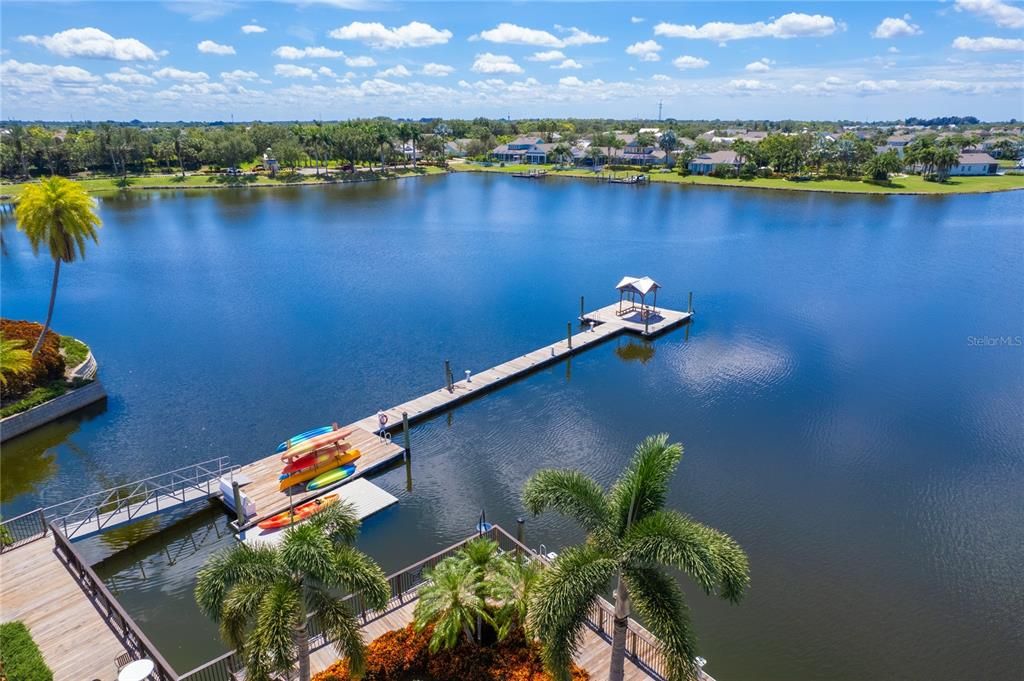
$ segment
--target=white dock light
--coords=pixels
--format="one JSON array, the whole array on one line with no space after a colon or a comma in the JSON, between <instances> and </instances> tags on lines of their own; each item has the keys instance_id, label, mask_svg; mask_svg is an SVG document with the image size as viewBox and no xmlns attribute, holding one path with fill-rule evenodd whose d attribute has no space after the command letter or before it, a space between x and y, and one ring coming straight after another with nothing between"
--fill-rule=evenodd
<instances>
[{"instance_id":1,"label":"white dock light","mask_svg":"<svg viewBox=\"0 0 1024 681\"><path fill-rule=\"evenodd\" d=\"M471 382L471 370L465 370L466 381L467 383Z\"/></svg>"}]
</instances>

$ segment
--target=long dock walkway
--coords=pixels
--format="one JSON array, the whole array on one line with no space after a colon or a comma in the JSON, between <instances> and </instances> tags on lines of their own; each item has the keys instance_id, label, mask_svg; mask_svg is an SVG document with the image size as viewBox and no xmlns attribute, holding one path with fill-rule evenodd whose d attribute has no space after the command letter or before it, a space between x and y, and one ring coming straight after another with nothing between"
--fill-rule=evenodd
<instances>
[{"instance_id":1,"label":"long dock walkway","mask_svg":"<svg viewBox=\"0 0 1024 681\"><path fill-rule=\"evenodd\" d=\"M127 651L101 615L100 611L55 552L54 541L49 537L43 537L0 555L0 622L19 620L29 629L56 681L75 681L86 680L114 681L117 676L114 660Z\"/></svg>"},{"instance_id":2,"label":"long dock walkway","mask_svg":"<svg viewBox=\"0 0 1024 681\"><path fill-rule=\"evenodd\" d=\"M579 321L585 324L585 329L576 333L567 332L566 338L517 357L465 379L460 380L383 411L387 418L386 430L392 434L402 427L404 413L411 424L429 418L544 367L624 333L631 333L652 337L689 321L693 313L659 308L656 313L644 317L635 311L620 316L617 303L580 316ZM256 503L256 516L247 520L242 530L248 529L262 520L285 510L292 504L299 504L341 487L355 479L381 470L404 456L404 448L375 434L381 429L376 413L341 428L354 432L347 440L362 453L355 475L334 485L313 491L290 496L278 490L278 477L282 466L280 455L276 453L240 468L237 473L245 483L242 491Z\"/></svg>"}]
</instances>

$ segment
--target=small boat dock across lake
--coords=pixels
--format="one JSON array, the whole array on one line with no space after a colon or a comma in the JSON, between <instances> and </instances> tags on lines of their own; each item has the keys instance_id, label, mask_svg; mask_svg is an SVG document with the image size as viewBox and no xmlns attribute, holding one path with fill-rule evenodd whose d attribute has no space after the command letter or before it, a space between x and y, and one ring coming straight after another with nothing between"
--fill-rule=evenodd
<instances>
[{"instance_id":1,"label":"small boat dock across lake","mask_svg":"<svg viewBox=\"0 0 1024 681\"><path fill-rule=\"evenodd\" d=\"M546 170L530 170L528 171L519 171L512 174L513 177L531 179L539 179L544 177L548 174Z\"/></svg>"}]
</instances>

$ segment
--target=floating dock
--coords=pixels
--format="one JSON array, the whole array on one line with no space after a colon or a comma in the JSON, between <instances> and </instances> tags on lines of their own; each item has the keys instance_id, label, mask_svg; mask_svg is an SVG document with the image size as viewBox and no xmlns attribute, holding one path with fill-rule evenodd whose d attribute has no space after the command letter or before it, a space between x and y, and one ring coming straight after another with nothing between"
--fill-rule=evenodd
<instances>
[{"instance_id":1,"label":"floating dock","mask_svg":"<svg viewBox=\"0 0 1024 681\"><path fill-rule=\"evenodd\" d=\"M448 385L382 411L387 418L386 432L392 433L401 428L405 414L410 424L432 417L500 386L528 375L539 369L624 333L632 333L647 337L653 337L689 321L694 313L652 307L628 309L617 303L580 315L579 320L586 328L573 334L570 322L565 338L458 381L451 380ZM363 455L356 462L357 469L354 475L331 486L290 496L279 490L278 479L282 466L280 454L276 453L240 468L237 473L241 479L252 481L241 487L246 496L256 503L256 516L249 518L239 530L247 530L266 518L346 485L353 484L360 478L383 469L405 457L405 448L378 434L380 424L377 415L371 415L341 428L354 430L347 441Z\"/></svg>"},{"instance_id":2,"label":"floating dock","mask_svg":"<svg viewBox=\"0 0 1024 681\"><path fill-rule=\"evenodd\" d=\"M335 492L339 494L340 502L346 502L352 505L358 519L362 520L397 503L398 498L363 478L359 478ZM274 545L278 544L284 535L286 527L272 530L263 530L254 527L243 532L241 538L244 543L254 545L262 543Z\"/></svg>"}]
</instances>

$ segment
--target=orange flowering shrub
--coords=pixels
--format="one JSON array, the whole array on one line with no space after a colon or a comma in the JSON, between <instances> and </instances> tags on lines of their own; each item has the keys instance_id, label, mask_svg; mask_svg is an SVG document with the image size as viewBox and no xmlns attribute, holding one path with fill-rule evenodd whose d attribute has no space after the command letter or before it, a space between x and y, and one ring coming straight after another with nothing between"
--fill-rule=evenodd
<instances>
[{"instance_id":1,"label":"orange flowering shrub","mask_svg":"<svg viewBox=\"0 0 1024 681\"><path fill-rule=\"evenodd\" d=\"M9 375L3 396L4 401L14 400L26 394L36 387L45 385L52 381L64 377L65 361L60 352L60 336L49 329L40 350L33 361L30 369L21 375ZM3 319L0 322L0 334L7 340L21 339L25 342L20 348L31 352L42 329L42 325L34 322Z\"/></svg>"},{"instance_id":2,"label":"orange flowering shrub","mask_svg":"<svg viewBox=\"0 0 1024 681\"><path fill-rule=\"evenodd\" d=\"M426 677L434 681L552 681L552 677L544 670L537 643L526 639L521 630L513 632L504 640L492 646L481 646L463 641L452 649L429 653L430 628L418 633L411 624L405 628L388 632L369 644L367 652L367 669L362 681L410 681ZM327 669L313 677L313 681L353 681L345 662L337 661ZM589 681L589 673L573 664L571 671L573 681Z\"/></svg>"}]
</instances>

